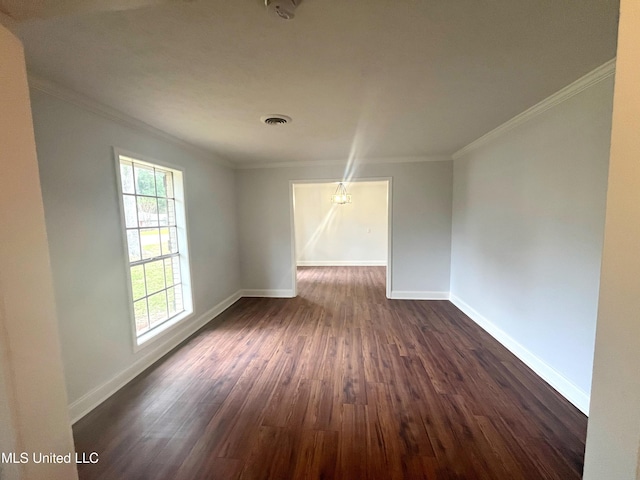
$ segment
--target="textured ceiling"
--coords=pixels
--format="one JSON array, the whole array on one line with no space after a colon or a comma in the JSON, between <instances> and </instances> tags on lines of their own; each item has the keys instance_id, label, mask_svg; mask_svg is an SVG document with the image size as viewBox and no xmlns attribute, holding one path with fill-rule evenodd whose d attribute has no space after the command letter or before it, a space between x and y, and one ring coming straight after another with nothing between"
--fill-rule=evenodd
<instances>
[{"instance_id":1,"label":"textured ceiling","mask_svg":"<svg viewBox=\"0 0 640 480\"><path fill-rule=\"evenodd\" d=\"M389 157L450 154L615 56L618 4L617 0L370 0L364 1L304 0L293 21L286 22L268 15L261 0L134 1L135 9L109 11L102 0L70 0L57 3L67 7L45 14L16 13L14 4L30 4L13 0L0 0L0 9L24 20L17 30L25 45L29 71L90 97L189 142L237 162L270 162L339 159L350 156ZM271 128L258 122L261 115L279 113L293 117L293 124Z\"/></svg>"}]
</instances>

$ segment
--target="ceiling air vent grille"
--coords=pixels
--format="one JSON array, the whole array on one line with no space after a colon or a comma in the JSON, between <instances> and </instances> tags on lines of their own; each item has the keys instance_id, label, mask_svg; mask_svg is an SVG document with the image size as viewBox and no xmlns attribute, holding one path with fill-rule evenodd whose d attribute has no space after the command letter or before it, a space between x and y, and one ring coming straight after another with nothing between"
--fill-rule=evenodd
<instances>
[{"instance_id":1,"label":"ceiling air vent grille","mask_svg":"<svg viewBox=\"0 0 640 480\"><path fill-rule=\"evenodd\" d=\"M265 124L275 126L279 126L291 123L292 119L290 117L283 115L268 115L261 117L261 121Z\"/></svg>"}]
</instances>

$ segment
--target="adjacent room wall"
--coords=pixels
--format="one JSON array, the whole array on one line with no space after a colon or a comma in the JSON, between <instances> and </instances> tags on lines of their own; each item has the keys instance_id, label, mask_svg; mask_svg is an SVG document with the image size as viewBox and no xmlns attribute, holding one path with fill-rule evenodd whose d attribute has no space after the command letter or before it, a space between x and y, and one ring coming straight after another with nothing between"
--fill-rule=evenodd
<instances>
[{"instance_id":1,"label":"adjacent room wall","mask_svg":"<svg viewBox=\"0 0 640 480\"><path fill-rule=\"evenodd\" d=\"M621 7L611 143L611 151L601 283L595 351L592 398L586 445L584 480L614 479L619 480L637 480L640 476L640 265L640 91L640 65L638 61L640 53L640 3L636 0L622 0Z\"/></svg>"},{"instance_id":2,"label":"adjacent room wall","mask_svg":"<svg viewBox=\"0 0 640 480\"><path fill-rule=\"evenodd\" d=\"M294 185L296 242L297 264L311 266L334 265L386 265L388 237L387 181L382 182L353 182L346 184L349 193L352 197L352 204L339 205L331 203L331 197L336 191L337 183L306 183Z\"/></svg>"},{"instance_id":3,"label":"adjacent room wall","mask_svg":"<svg viewBox=\"0 0 640 480\"><path fill-rule=\"evenodd\" d=\"M32 453L75 455L69 419L56 316L52 278L32 121L23 48L19 40L0 24L0 142L0 162L2 169L0 176L0 446L3 456L15 452L19 463L21 452L27 452L32 461ZM35 463L14 464L0 460L0 478L7 480L77 480L76 463Z\"/></svg>"},{"instance_id":4,"label":"adjacent room wall","mask_svg":"<svg viewBox=\"0 0 640 480\"><path fill-rule=\"evenodd\" d=\"M240 284L236 220L234 171L179 145L32 88L34 123L53 273L67 388L73 417L77 418L108 396L224 307L236 299ZM128 270L122 238L113 146L183 168L189 235L194 314L170 335L134 354L126 277Z\"/></svg>"},{"instance_id":5,"label":"adjacent room wall","mask_svg":"<svg viewBox=\"0 0 640 480\"><path fill-rule=\"evenodd\" d=\"M580 408L587 412L591 377L604 220L611 123L613 78L608 76L588 88L456 159L454 163L454 185L451 282L452 300L473 318L484 326Z\"/></svg>"},{"instance_id":6,"label":"adjacent room wall","mask_svg":"<svg viewBox=\"0 0 640 480\"><path fill-rule=\"evenodd\" d=\"M447 298L449 286L451 218L452 162L447 161L405 163L367 164L358 166L353 173L353 179L392 177L392 290L396 296L410 296L414 298ZM345 167L337 165L271 168L238 170L237 175L238 212L240 239L240 252L243 288L266 293L275 291L283 295L292 295L292 247L290 197L290 182L302 180L333 180L345 177Z\"/></svg>"}]
</instances>

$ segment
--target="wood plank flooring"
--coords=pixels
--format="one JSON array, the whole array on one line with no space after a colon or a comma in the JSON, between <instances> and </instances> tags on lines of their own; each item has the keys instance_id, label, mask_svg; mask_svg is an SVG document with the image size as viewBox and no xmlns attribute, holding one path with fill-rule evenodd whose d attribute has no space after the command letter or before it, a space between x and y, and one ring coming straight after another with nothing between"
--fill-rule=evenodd
<instances>
[{"instance_id":1,"label":"wood plank flooring","mask_svg":"<svg viewBox=\"0 0 640 480\"><path fill-rule=\"evenodd\" d=\"M427 479L431 480L474 479L580 479L582 468L587 418L447 301L397 301L385 299L385 267L307 267L299 269L299 297L292 299L246 298L73 426L77 452L98 452L100 460L96 465L80 465L81 480L312 479Z\"/></svg>"}]
</instances>

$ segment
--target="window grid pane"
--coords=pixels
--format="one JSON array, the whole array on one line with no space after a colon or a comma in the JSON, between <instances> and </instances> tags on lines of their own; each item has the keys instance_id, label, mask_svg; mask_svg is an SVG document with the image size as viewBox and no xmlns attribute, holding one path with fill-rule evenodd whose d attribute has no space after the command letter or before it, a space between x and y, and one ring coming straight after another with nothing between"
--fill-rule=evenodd
<instances>
[{"instance_id":1,"label":"window grid pane","mask_svg":"<svg viewBox=\"0 0 640 480\"><path fill-rule=\"evenodd\" d=\"M136 333L139 335L149 330L149 322L147 302L147 298L146 297L138 301L134 302L134 308L136 327Z\"/></svg>"},{"instance_id":2,"label":"window grid pane","mask_svg":"<svg viewBox=\"0 0 640 480\"><path fill-rule=\"evenodd\" d=\"M171 226L176 226L176 221L175 200L173 199L168 199L167 202L167 211L168 225Z\"/></svg>"},{"instance_id":3,"label":"window grid pane","mask_svg":"<svg viewBox=\"0 0 640 480\"><path fill-rule=\"evenodd\" d=\"M129 262L135 262L141 260L141 252L140 245L139 230L135 229L127 230L127 242L129 257Z\"/></svg>"},{"instance_id":4,"label":"window grid pane","mask_svg":"<svg viewBox=\"0 0 640 480\"><path fill-rule=\"evenodd\" d=\"M157 198L158 206L158 224L161 226L168 226L169 225L167 198Z\"/></svg>"},{"instance_id":5,"label":"window grid pane","mask_svg":"<svg viewBox=\"0 0 640 480\"><path fill-rule=\"evenodd\" d=\"M130 272L132 288L132 292L133 300L135 301L146 298L147 294L146 285L144 279L144 265L137 265L130 268Z\"/></svg>"},{"instance_id":6,"label":"window grid pane","mask_svg":"<svg viewBox=\"0 0 640 480\"><path fill-rule=\"evenodd\" d=\"M120 163L126 231L130 266L130 272L136 331L137 336L144 334L184 311L183 292L181 282L180 262L176 220L173 172L137 162L131 159L121 159Z\"/></svg>"},{"instance_id":7,"label":"window grid pane","mask_svg":"<svg viewBox=\"0 0 640 480\"><path fill-rule=\"evenodd\" d=\"M168 171L167 174L166 179L167 197L170 198L174 198L174 189L173 172Z\"/></svg>"},{"instance_id":8,"label":"window grid pane","mask_svg":"<svg viewBox=\"0 0 640 480\"><path fill-rule=\"evenodd\" d=\"M174 290L175 292L175 297L174 302L176 311L181 312L184 310L183 296L183 292L182 285L180 284L176 286Z\"/></svg>"},{"instance_id":9,"label":"window grid pane","mask_svg":"<svg viewBox=\"0 0 640 480\"><path fill-rule=\"evenodd\" d=\"M168 312L170 318L180 312L176 310L175 297L175 289L176 288L172 287L166 290L167 294L167 300Z\"/></svg>"},{"instance_id":10,"label":"window grid pane","mask_svg":"<svg viewBox=\"0 0 640 480\"><path fill-rule=\"evenodd\" d=\"M173 263L171 258L168 258L164 259L165 281L165 282L168 288L174 285Z\"/></svg>"},{"instance_id":11,"label":"window grid pane","mask_svg":"<svg viewBox=\"0 0 640 480\"><path fill-rule=\"evenodd\" d=\"M137 207L138 223L139 227L158 227L158 205L156 197L138 196L136 198Z\"/></svg>"},{"instance_id":12,"label":"window grid pane","mask_svg":"<svg viewBox=\"0 0 640 480\"><path fill-rule=\"evenodd\" d=\"M181 284L181 272L179 258L177 257L172 257L173 266L172 264L173 272L173 285L177 285Z\"/></svg>"},{"instance_id":13,"label":"window grid pane","mask_svg":"<svg viewBox=\"0 0 640 480\"><path fill-rule=\"evenodd\" d=\"M166 179L168 172L159 169L155 169L155 176L157 196L160 197L167 197L167 181Z\"/></svg>"},{"instance_id":14,"label":"window grid pane","mask_svg":"<svg viewBox=\"0 0 640 480\"><path fill-rule=\"evenodd\" d=\"M134 178L133 167L131 162L121 162L120 166L121 170L122 189L123 193L130 194L135 194L134 182Z\"/></svg>"},{"instance_id":15,"label":"window grid pane","mask_svg":"<svg viewBox=\"0 0 640 480\"><path fill-rule=\"evenodd\" d=\"M160 228L152 228L150 229L140 229L140 237L141 243L142 259L150 259L161 256L160 232Z\"/></svg>"},{"instance_id":16,"label":"window grid pane","mask_svg":"<svg viewBox=\"0 0 640 480\"><path fill-rule=\"evenodd\" d=\"M148 297L149 312L149 316L150 326L152 327L164 322L164 321L168 320L167 297L165 289Z\"/></svg>"},{"instance_id":17,"label":"window grid pane","mask_svg":"<svg viewBox=\"0 0 640 480\"><path fill-rule=\"evenodd\" d=\"M136 202L136 195L123 194L123 201L125 220L125 224L127 228L131 227L134 228L138 226L138 222Z\"/></svg>"},{"instance_id":18,"label":"window grid pane","mask_svg":"<svg viewBox=\"0 0 640 480\"><path fill-rule=\"evenodd\" d=\"M164 289L165 287L165 278L163 270L164 265L162 260L150 262L144 264L146 289L148 295L155 293Z\"/></svg>"},{"instance_id":19,"label":"window grid pane","mask_svg":"<svg viewBox=\"0 0 640 480\"><path fill-rule=\"evenodd\" d=\"M133 161L135 178L135 192L139 195L145 195L155 197L156 195L154 168L134 162Z\"/></svg>"}]
</instances>

